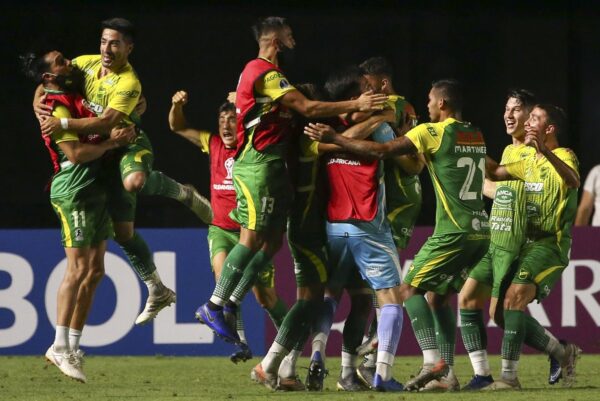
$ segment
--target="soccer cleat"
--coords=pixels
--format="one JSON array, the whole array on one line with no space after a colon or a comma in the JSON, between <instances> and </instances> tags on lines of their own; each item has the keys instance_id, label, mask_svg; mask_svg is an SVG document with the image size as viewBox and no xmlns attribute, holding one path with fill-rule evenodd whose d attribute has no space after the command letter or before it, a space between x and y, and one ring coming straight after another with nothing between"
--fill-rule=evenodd
<instances>
[{"instance_id":1,"label":"soccer cleat","mask_svg":"<svg viewBox=\"0 0 600 401\"><path fill-rule=\"evenodd\" d=\"M208 306L208 304L204 304L198 308L195 314L197 320L205 324L220 338L227 342L238 344L240 343L240 338L236 331L229 326L226 321L222 309L213 311Z\"/></svg>"},{"instance_id":2,"label":"soccer cleat","mask_svg":"<svg viewBox=\"0 0 600 401\"><path fill-rule=\"evenodd\" d=\"M285 378L279 377L276 389L282 391L305 391L306 389L305 385L302 382L298 376L293 376L295 377L291 377Z\"/></svg>"},{"instance_id":3,"label":"soccer cleat","mask_svg":"<svg viewBox=\"0 0 600 401\"><path fill-rule=\"evenodd\" d=\"M572 343L567 343L565 346L565 356L563 361L561 364L563 386L567 387L571 387L575 383L576 371L576 364L581 355L582 351L578 346Z\"/></svg>"},{"instance_id":4,"label":"soccer cleat","mask_svg":"<svg viewBox=\"0 0 600 401\"><path fill-rule=\"evenodd\" d=\"M468 384L462 387L461 391L475 391L480 390L488 386L494 382L492 375L485 376L479 375L474 375Z\"/></svg>"},{"instance_id":5,"label":"soccer cleat","mask_svg":"<svg viewBox=\"0 0 600 401\"><path fill-rule=\"evenodd\" d=\"M365 386L371 389L373 388L373 382L376 370L376 366L366 366L364 360L356 370L357 376Z\"/></svg>"},{"instance_id":6,"label":"soccer cleat","mask_svg":"<svg viewBox=\"0 0 600 401\"><path fill-rule=\"evenodd\" d=\"M265 372L260 362L251 370L251 379L256 382L263 385L271 390L275 390L277 387L277 375L272 374Z\"/></svg>"},{"instance_id":7,"label":"soccer cleat","mask_svg":"<svg viewBox=\"0 0 600 401\"><path fill-rule=\"evenodd\" d=\"M438 380L447 374L449 370L449 366L445 362L443 358L434 365L424 365L417 376L413 377L407 382L405 386L407 391L418 391L428 383L433 380Z\"/></svg>"},{"instance_id":8,"label":"soccer cleat","mask_svg":"<svg viewBox=\"0 0 600 401\"><path fill-rule=\"evenodd\" d=\"M340 376L336 384L337 391L347 391L349 392L364 391L368 389L362 382L358 377L355 370L352 375L348 377L344 378Z\"/></svg>"},{"instance_id":9,"label":"soccer cleat","mask_svg":"<svg viewBox=\"0 0 600 401\"><path fill-rule=\"evenodd\" d=\"M248 345L244 342L240 342L238 345L240 349L236 352L230 355L230 359L233 363L237 364L239 362L245 362L253 357L252 353Z\"/></svg>"},{"instance_id":10,"label":"soccer cleat","mask_svg":"<svg viewBox=\"0 0 600 401\"><path fill-rule=\"evenodd\" d=\"M191 184L181 185L181 190L184 196L181 202L186 206L201 220L207 224L211 224L213 217L213 212L209 200L199 194L195 188Z\"/></svg>"},{"instance_id":11,"label":"soccer cleat","mask_svg":"<svg viewBox=\"0 0 600 401\"><path fill-rule=\"evenodd\" d=\"M324 378L327 376L328 372L325 368L321 357L320 352L316 351L311 361L308 370L308 372L305 384L308 391L323 391L323 386Z\"/></svg>"},{"instance_id":12,"label":"soccer cleat","mask_svg":"<svg viewBox=\"0 0 600 401\"><path fill-rule=\"evenodd\" d=\"M562 370L560 362L550 355L548 358L550 365L549 370L548 383L551 385L558 383L562 377ZM560 344L566 347L567 342L563 340L559 340Z\"/></svg>"},{"instance_id":13,"label":"soccer cleat","mask_svg":"<svg viewBox=\"0 0 600 401\"><path fill-rule=\"evenodd\" d=\"M163 294L156 296L149 296L146 302L144 309L138 316L135 321L135 325L143 325L149 322L154 319L161 310L168 306L176 302L176 296L175 292L165 286Z\"/></svg>"},{"instance_id":14,"label":"soccer cleat","mask_svg":"<svg viewBox=\"0 0 600 401\"><path fill-rule=\"evenodd\" d=\"M65 375L73 379L82 383L86 383L87 380L85 375L82 370L82 366L78 357L71 351L67 351L62 353L54 351L54 347L52 344L46 352L45 355L46 360L56 366Z\"/></svg>"},{"instance_id":15,"label":"soccer cleat","mask_svg":"<svg viewBox=\"0 0 600 401\"><path fill-rule=\"evenodd\" d=\"M356 351L359 357L361 357L372 353L376 351L378 347L378 337L376 332L371 336L363 343L358 347L357 346Z\"/></svg>"},{"instance_id":16,"label":"soccer cleat","mask_svg":"<svg viewBox=\"0 0 600 401\"><path fill-rule=\"evenodd\" d=\"M379 374L376 374L373 381L373 390L380 392L400 392L405 390L405 387L399 382L392 378L386 381L383 380Z\"/></svg>"},{"instance_id":17,"label":"soccer cleat","mask_svg":"<svg viewBox=\"0 0 600 401\"><path fill-rule=\"evenodd\" d=\"M518 378L512 380L504 379L498 380L493 382L487 386L482 388L481 390L486 391L492 391L515 390L521 390L521 386Z\"/></svg>"},{"instance_id":18,"label":"soccer cleat","mask_svg":"<svg viewBox=\"0 0 600 401\"><path fill-rule=\"evenodd\" d=\"M435 379L426 384L420 391L427 392L447 392L460 391L460 385L454 373L449 373L439 379Z\"/></svg>"},{"instance_id":19,"label":"soccer cleat","mask_svg":"<svg viewBox=\"0 0 600 401\"><path fill-rule=\"evenodd\" d=\"M85 362L84 357L85 353L83 350L79 349L73 351L75 355L78 360L81 367L83 367L83 366Z\"/></svg>"}]
</instances>

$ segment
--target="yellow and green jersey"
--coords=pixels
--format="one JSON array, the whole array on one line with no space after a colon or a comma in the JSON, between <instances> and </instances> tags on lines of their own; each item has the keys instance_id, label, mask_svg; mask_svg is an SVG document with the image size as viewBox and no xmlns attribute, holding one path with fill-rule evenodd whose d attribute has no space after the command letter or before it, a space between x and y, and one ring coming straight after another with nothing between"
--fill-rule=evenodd
<instances>
[{"instance_id":1,"label":"yellow and green jersey","mask_svg":"<svg viewBox=\"0 0 600 401\"><path fill-rule=\"evenodd\" d=\"M66 130L61 132L52 134L50 146L57 156L60 169L53 177L50 189L50 198L59 198L69 196L91 184L96 179L100 165L98 160L82 164L72 164L58 145L63 142L75 141L79 142L79 138L76 132ZM69 118L73 117L68 108L63 105L57 105L53 111L53 116L57 118Z\"/></svg>"},{"instance_id":2,"label":"yellow and green jersey","mask_svg":"<svg viewBox=\"0 0 600 401\"><path fill-rule=\"evenodd\" d=\"M406 136L424 156L434 187L436 195L436 225L434 234L457 233L466 233L489 238L489 227L488 216L484 208L483 195L482 196L485 170L486 147L482 133L470 123L458 121L451 117L442 122L421 124L409 131Z\"/></svg>"},{"instance_id":3,"label":"yellow and green jersey","mask_svg":"<svg viewBox=\"0 0 600 401\"><path fill-rule=\"evenodd\" d=\"M496 192L490 215L490 225L491 243L505 250L512 252L518 252L525 239L526 226L527 220L525 192L523 181L517 180L511 180L507 181L501 181L496 183ZM502 155L501 164L507 164L526 159L536 151L531 147L522 145L516 145L510 144L505 149Z\"/></svg>"},{"instance_id":4,"label":"yellow and green jersey","mask_svg":"<svg viewBox=\"0 0 600 401\"><path fill-rule=\"evenodd\" d=\"M140 97L142 89L141 84L134 69L129 63L117 72L111 72L105 76L99 77L100 72L102 67L100 55L85 55L74 58L72 61L73 66L84 72L85 78L84 97L86 98L95 114L99 116L108 108L116 110L126 115L124 122L128 124L132 124L132 115Z\"/></svg>"},{"instance_id":5,"label":"yellow and green jersey","mask_svg":"<svg viewBox=\"0 0 600 401\"><path fill-rule=\"evenodd\" d=\"M571 228L575 218L577 207L577 189L567 187L564 181L546 157L534 153L524 160L506 165L506 169L511 175L524 181L527 216L527 226L526 235L528 240L551 239L564 253L569 251L571 239ZM552 151L558 158L578 173L578 161L576 155L568 148L557 148Z\"/></svg>"}]
</instances>

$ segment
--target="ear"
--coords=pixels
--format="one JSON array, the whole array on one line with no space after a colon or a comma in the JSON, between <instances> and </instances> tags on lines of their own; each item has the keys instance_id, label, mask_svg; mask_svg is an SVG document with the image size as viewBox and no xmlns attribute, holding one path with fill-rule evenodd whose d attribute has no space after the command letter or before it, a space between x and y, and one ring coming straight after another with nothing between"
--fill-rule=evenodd
<instances>
[{"instance_id":1,"label":"ear","mask_svg":"<svg viewBox=\"0 0 600 401\"><path fill-rule=\"evenodd\" d=\"M387 89L389 84L389 80L385 78L383 79L382 80L382 87L381 87L384 92L386 88Z\"/></svg>"},{"instance_id":2,"label":"ear","mask_svg":"<svg viewBox=\"0 0 600 401\"><path fill-rule=\"evenodd\" d=\"M130 52L132 52L134 47L134 43L130 43L128 46L128 55L132 53Z\"/></svg>"},{"instance_id":3,"label":"ear","mask_svg":"<svg viewBox=\"0 0 600 401\"><path fill-rule=\"evenodd\" d=\"M446 109L447 103L445 99L441 97L437 100L437 103L440 110L445 109Z\"/></svg>"},{"instance_id":4,"label":"ear","mask_svg":"<svg viewBox=\"0 0 600 401\"><path fill-rule=\"evenodd\" d=\"M552 134L556 134L556 126L554 124L549 124L546 128L545 130L545 134L548 135Z\"/></svg>"},{"instance_id":5,"label":"ear","mask_svg":"<svg viewBox=\"0 0 600 401\"><path fill-rule=\"evenodd\" d=\"M47 72L46 72L42 74L42 80L45 82L51 82L55 79L55 75L51 73Z\"/></svg>"}]
</instances>

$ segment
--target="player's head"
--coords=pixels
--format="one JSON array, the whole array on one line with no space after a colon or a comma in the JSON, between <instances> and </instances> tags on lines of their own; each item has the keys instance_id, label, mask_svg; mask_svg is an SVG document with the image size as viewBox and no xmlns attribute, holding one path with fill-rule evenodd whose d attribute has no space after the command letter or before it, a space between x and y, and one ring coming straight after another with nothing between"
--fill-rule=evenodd
<instances>
[{"instance_id":1,"label":"player's head","mask_svg":"<svg viewBox=\"0 0 600 401\"><path fill-rule=\"evenodd\" d=\"M343 68L330 75L325 84L325 90L332 101L338 101L354 99L360 96L366 85L366 81L360 68L354 65L350 65Z\"/></svg>"},{"instance_id":2,"label":"player's head","mask_svg":"<svg viewBox=\"0 0 600 401\"><path fill-rule=\"evenodd\" d=\"M127 64L129 55L133 49L135 36L135 30L133 24L129 21L123 18L112 18L106 20L101 23L102 30L100 48L102 66L113 71L120 69Z\"/></svg>"},{"instance_id":3,"label":"player's head","mask_svg":"<svg viewBox=\"0 0 600 401\"><path fill-rule=\"evenodd\" d=\"M562 108L551 104L542 103L534 106L525 124L525 130L527 134L531 133L540 134L542 139L546 142L546 138L557 140L559 135L563 133L566 128L567 120L566 114Z\"/></svg>"},{"instance_id":4,"label":"player's head","mask_svg":"<svg viewBox=\"0 0 600 401\"><path fill-rule=\"evenodd\" d=\"M428 108L430 120L433 122L440 122L442 111L447 112L460 113L462 110L463 97L462 92L462 85L457 80L451 79L444 79L442 80L434 81L428 97L429 97Z\"/></svg>"},{"instance_id":5,"label":"player's head","mask_svg":"<svg viewBox=\"0 0 600 401\"><path fill-rule=\"evenodd\" d=\"M386 58L382 57L371 57L359 65L366 79L367 83L368 89L378 93L392 94L393 92L392 80L393 74L392 66Z\"/></svg>"},{"instance_id":6,"label":"player's head","mask_svg":"<svg viewBox=\"0 0 600 401\"><path fill-rule=\"evenodd\" d=\"M277 53L282 53L284 55L294 49L295 43L291 28L286 19L282 17L270 16L259 20L251 27L255 38L262 50L271 47L276 49Z\"/></svg>"},{"instance_id":7,"label":"player's head","mask_svg":"<svg viewBox=\"0 0 600 401\"><path fill-rule=\"evenodd\" d=\"M535 95L531 92L525 89L511 89L507 95L507 101L505 106L504 119L506 129L506 133L517 139L521 140L525 133L525 123L529 117L530 112L535 104Z\"/></svg>"},{"instance_id":8,"label":"player's head","mask_svg":"<svg viewBox=\"0 0 600 401\"><path fill-rule=\"evenodd\" d=\"M219 119L218 122L219 130L219 134L223 142L227 148L234 148L237 144L237 122L235 106L234 104L229 102L225 102L219 107L218 112Z\"/></svg>"},{"instance_id":9,"label":"player's head","mask_svg":"<svg viewBox=\"0 0 600 401\"><path fill-rule=\"evenodd\" d=\"M26 76L38 84L42 84L46 87L54 87L57 89L67 89L69 78L73 70L70 60L65 58L60 51L54 50L39 56L33 53L26 54L20 57L23 71Z\"/></svg>"}]
</instances>

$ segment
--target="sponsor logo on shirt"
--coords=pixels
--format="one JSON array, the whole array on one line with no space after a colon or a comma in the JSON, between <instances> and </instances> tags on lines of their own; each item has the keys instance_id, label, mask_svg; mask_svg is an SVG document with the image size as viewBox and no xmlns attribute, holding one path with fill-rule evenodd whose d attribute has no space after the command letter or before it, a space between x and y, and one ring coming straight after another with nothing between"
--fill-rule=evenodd
<instances>
[{"instance_id":1,"label":"sponsor logo on shirt","mask_svg":"<svg viewBox=\"0 0 600 401\"><path fill-rule=\"evenodd\" d=\"M351 160L340 158L333 158L328 161L328 165L335 164L347 165L352 166L359 166L361 165L360 161L356 160Z\"/></svg>"},{"instance_id":2,"label":"sponsor logo on shirt","mask_svg":"<svg viewBox=\"0 0 600 401\"><path fill-rule=\"evenodd\" d=\"M77 228L74 233L75 235L75 241L83 241L84 239L83 231L79 228Z\"/></svg>"},{"instance_id":3,"label":"sponsor logo on shirt","mask_svg":"<svg viewBox=\"0 0 600 401\"><path fill-rule=\"evenodd\" d=\"M285 79L282 79L279 83L279 85L280 89L284 89L290 86L289 82Z\"/></svg>"},{"instance_id":4,"label":"sponsor logo on shirt","mask_svg":"<svg viewBox=\"0 0 600 401\"><path fill-rule=\"evenodd\" d=\"M525 182L525 191L529 193L543 193L544 187L544 183L542 182Z\"/></svg>"},{"instance_id":5,"label":"sponsor logo on shirt","mask_svg":"<svg viewBox=\"0 0 600 401\"><path fill-rule=\"evenodd\" d=\"M513 191L509 188L505 187L499 187L496 192L494 200L494 207L498 209L505 210L513 210L514 195L515 195Z\"/></svg>"},{"instance_id":6,"label":"sponsor logo on shirt","mask_svg":"<svg viewBox=\"0 0 600 401\"><path fill-rule=\"evenodd\" d=\"M140 92L136 90L129 90L127 91L120 91L116 92L116 95L124 97L133 98L135 98L139 96L140 94Z\"/></svg>"}]
</instances>

